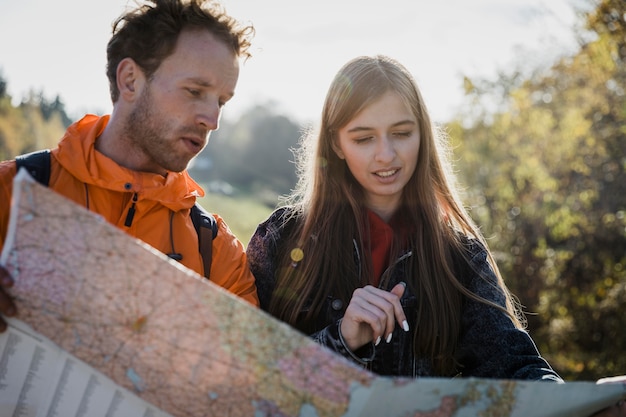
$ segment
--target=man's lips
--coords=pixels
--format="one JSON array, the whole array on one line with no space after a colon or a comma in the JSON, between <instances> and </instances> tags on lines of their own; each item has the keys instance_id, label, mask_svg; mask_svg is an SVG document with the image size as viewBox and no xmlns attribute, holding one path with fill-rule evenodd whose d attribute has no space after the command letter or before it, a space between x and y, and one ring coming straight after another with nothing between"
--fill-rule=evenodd
<instances>
[{"instance_id":1,"label":"man's lips","mask_svg":"<svg viewBox=\"0 0 626 417\"><path fill-rule=\"evenodd\" d=\"M196 137L186 136L182 138L185 143L189 149L193 151L195 153L199 152L203 147L204 145L204 139Z\"/></svg>"}]
</instances>

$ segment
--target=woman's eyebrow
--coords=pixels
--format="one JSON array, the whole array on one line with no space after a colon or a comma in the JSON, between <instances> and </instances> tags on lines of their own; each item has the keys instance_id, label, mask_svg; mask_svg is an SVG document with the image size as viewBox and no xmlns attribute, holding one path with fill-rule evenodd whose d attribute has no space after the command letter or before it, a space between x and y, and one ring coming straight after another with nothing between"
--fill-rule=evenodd
<instances>
[{"instance_id":1,"label":"woman's eyebrow","mask_svg":"<svg viewBox=\"0 0 626 417\"><path fill-rule=\"evenodd\" d=\"M405 120L403 120L395 123L391 125L392 128L404 125L414 125L418 124L413 120L409 119ZM374 128L365 126L355 126L346 132L351 133L363 131L374 130Z\"/></svg>"}]
</instances>

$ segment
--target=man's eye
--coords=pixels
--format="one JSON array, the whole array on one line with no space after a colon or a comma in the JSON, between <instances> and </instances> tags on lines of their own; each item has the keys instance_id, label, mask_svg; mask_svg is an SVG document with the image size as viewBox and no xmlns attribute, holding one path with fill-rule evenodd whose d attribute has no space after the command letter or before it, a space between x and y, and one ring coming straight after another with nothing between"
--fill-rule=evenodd
<instances>
[{"instance_id":1,"label":"man's eye","mask_svg":"<svg viewBox=\"0 0 626 417\"><path fill-rule=\"evenodd\" d=\"M191 96L197 97L200 96L201 92L199 91L201 90L193 89L188 88L187 90Z\"/></svg>"}]
</instances>

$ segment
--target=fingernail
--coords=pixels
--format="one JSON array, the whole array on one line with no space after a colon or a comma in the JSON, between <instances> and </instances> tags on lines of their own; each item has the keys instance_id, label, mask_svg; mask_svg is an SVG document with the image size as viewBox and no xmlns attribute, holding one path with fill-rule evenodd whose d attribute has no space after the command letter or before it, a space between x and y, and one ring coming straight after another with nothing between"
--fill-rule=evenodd
<instances>
[{"instance_id":1,"label":"fingernail","mask_svg":"<svg viewBox=\"0 0 626 417\"><path fill-rule=\"evenodd\" d=\"M404 286L406 289L407 285L405 282L401 281L400 284Z\"/></svg>"},{"instance_id":2,"label":"fingernail","mask_svg":"<svg viewBox=\"0 0 626 417\"><path fill-rule=\"evenodd\" d=\"M381 340L381 336L380 336L376 339L375 344L376 347L380 342Z\"/></svg>"},{"instance_id":3,"label":"fingernail","mask_svg":"<svg viewBox=\"0 0 626 417\"><path fill-rule=\"evenodd\" d=\"M390 342L392 338L393 333L391 333L387 336L386 341L386 343L390 343Z\"/></svg>"},{"instance_id":4,"label":"fingernail","mask_svg":"<svg viewBox=\"0 0 626 417\"><path fill-rule=\"evenodd\" d=\"M408 332L409 330L409 326L407 320L405 320L402 322L402 326L405 332Z\"/></svg>"}]
</instances>

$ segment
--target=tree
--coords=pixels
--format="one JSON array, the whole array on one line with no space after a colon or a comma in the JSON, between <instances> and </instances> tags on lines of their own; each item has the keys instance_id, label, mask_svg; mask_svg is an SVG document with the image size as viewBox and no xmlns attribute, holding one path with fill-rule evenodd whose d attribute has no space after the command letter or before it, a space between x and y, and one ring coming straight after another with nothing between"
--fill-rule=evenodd
<instances>
[{"instance_id":1,"label":"tree","mask_svg":"<svg viewBox=\"0 0 626 417\"><path fill-rule=\"evenodd\" d=\"M17 107L13 106L11 102L11 97L7 95L0 97L0 160L10 159L20 154L43 148L50 148L55 146L63 135L69 121L59 97L51 102L46 99L42 92L37 94L31 92L30 96Z\"/></svg>"},{"instance_id":2,"label":"tree","mask_svg":"<svg viewBox=\"0 0 626 417\"><path fill-rule=\"evenodd\" d=\"M473 215L483 227L498 256L498 261L511 287L533 315L529 315L529 328L544 353L566 378L590 380L626 370L626 334L626 311L623 306L626 293L626 156L626 44L625 29L626 3L620 0L604 0L586 17L587 29L596 36L582 45L579 52L558 62L546 72L535 74L522 82L509 82L502 78L495 83L505 99L499 112L473 111L471 120L463 116L449 127L455 138L462 177L470 186L467 196ZM490 92L485 83L468 80L470 98L474 104L487 101L485 96Z\"/></svg>"},{"instance_id":3,"label":"tree","mask_svg":"<svg viewBox=\"0 0 626 417\"><path fill-rule=\"evenodd\" d=\"M2 72L0 70L0 100L6 97L7 95L7 81L4 76Z\"/></svg>"},{"instance_id":4,"label":"tree","mask_svg":"<svg viewBox=\"0 0 626 417\"><path fill-rule=\"evenodd\" d=\"M291 150L297 145L300 135L300 129L298 125L286 117L273 112L270 104L263 106L255 106L243 114L236 123L222 122L219 129L211 134L210 143L198 158L204 162L196 162L191 175L207 183L217 180L225 181L238 187L254 193L269 205L275 206L279 195L288 193L295 185L296 181L295 165L291 162L294 158Z\"/></svg>"},{"instance_id":5,"label":"tree","mask_svg":"<svg viewBox=\"0 0 626 417\"><path fill-rule=\"evenodd\" d=\"M48 100L42 90L39 94L35 101L39 105L42 115L46 121L56 116L58 116L65 127L67 127L73 122L66 113L65 106L58 94L54 100Z\"/></svg>"}]
</instances>

